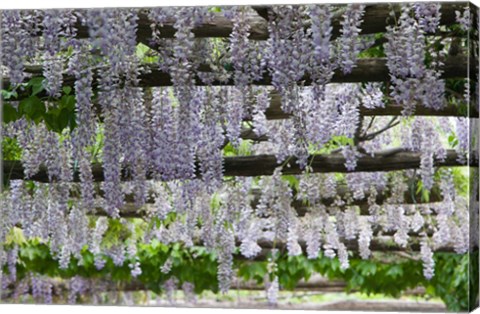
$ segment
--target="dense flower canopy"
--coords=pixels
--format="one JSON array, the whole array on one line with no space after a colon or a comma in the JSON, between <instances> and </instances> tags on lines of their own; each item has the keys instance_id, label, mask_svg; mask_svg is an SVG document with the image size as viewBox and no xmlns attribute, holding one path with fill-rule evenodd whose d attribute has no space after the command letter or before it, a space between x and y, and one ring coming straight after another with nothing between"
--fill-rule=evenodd
<instances>
[{"instance_id":1,"label":"dense flower canopy","mask_svg":"<svg viewBox=\"0 0 480 314\"><path fill-rule=\"evenodd\" d=\"M2 197L0 212L0 243L9 243L0 252L0 263L9 270L2 278L2 286L15 282L19 246L11 237L20 229L25 241L35 239L47 244L60 269L68 269L73 262L81 264L85 249L93 254L95 268L101 271L110 260L117 266L128 265L132 278L143 275L137 246L156 240L165 245L202 246L217 257L219 290L226 293L232 284L235 257L253 260L271 258L271 279L266 286L269 303L275 303L280 284L274 258L279 251L290 256L339 258L341 269L347 269L353 253L368 260L376 250L417 251L427 280L435 276L434 251L448 251L463 255L478 244L478 235L470 233L469 222L478 220L478 197L468 192L478 193L478 173L463 166L478 165L477 117L478 113L478 78L468 76L466 57L470 52L464 34L472 25L468 9L450 4L403 4L385 11L395 17L395 23L383 17L384 30L370 31L368 4L272 6L267 9L252 7L186 7L176 8L2 11L2 58L4 114L3 137L12 141L18 153L3 164L8 186ZM33 295L51 302L51 283L35 274L29 277ZM70 303L86 288L81 276L70 280ZM163 284L167 292L180 284L173 276ZM184 293L192 295L195 288L188 280L181 283ZM167 258L160 272L169 275L173 261ZM452 26L457 37L447 36ZM114 227L122 231L111 237Z\"/></svg>"}]
</instances>

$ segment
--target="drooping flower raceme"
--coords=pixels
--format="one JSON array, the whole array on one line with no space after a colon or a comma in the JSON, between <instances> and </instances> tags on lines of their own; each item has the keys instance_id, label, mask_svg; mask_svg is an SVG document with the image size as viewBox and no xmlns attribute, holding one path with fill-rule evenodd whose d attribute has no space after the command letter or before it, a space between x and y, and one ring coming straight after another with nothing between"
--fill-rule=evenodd
<instances>
[{"instance_id":1,"label":"drooping flower raceme","mask_svg":"<svg viewBox=\"0 0 480 314\"><path fill-rule=\"evenodd\" d=\"M49 10L45 12L43 19L43 36L45 49L43 59L43 74L45 78L45 88L48 94L53 97L59 97L63 81L64 58L60 53L60 52L64 45L68 45L76 34L76 30L74 26L77 19L72 10Z\"/></svg>"},{"instance_id":2,"label":"drooping flower raceme","mask_svg":"<svg viewBox=\"0 0 480 314\"><path fill-rule=\"evenodd\" d=\"M362 88L362 93L361 102L363 106L364 107L369 109L380 108L384 108L385 106L383 99L383 92L381 91L381 87L379 83L373 83L369 82L369 84L368 82L363 90Z\"/></svg>"},{"instance_id":3,"label":"drooping flower raceme","mask_svg":"<svg viewBox=\"0 0 480 314\"><path fill-rule=\"evenodd\" d=\"M272 282L271 281L267 290L267 298L270 305L276 305L279 291L279 280L277 276L276 275L274 279Z\"/></svg>"},{"instance_id":4,"label":"drooping flower raceme","mask_svg":"<svg viewBox=\"0 0 480 314\"><path fill-rule=\"evenodd\" d=\"M433 253L429 245L425 239L422 239L420 247L420 251L421 257L423 264L423 273L426 279L430 280L434 275L434 272L435 262L433 258Z\"/></svg>"},{"instance_id":5,"label":"drooping flower raceme","mask_svg":"<svg viewBox=\"0 0 480 314\"><path fill-rule=\"evenodd\" d=\"M428 33L432 33L436 32L440 22L441 15L440 11L441 5L440 3L414 3L415 14L417 19L420 25L424 31Z\"/></svg>"},{"instance_id":6,"label":"drooping flower raceme","mask_svg":"<svg viewBox=\"0 0 480 314\"><path fill-rule=\"evenodd\" d=\"M331 21L332 17L328 6L324 5L310 5L308 8L308 12L311 22L312 47L313 51L311 62L310 75L313 83L314 83L315 96L316 100L323 99L326 84L330 81L333 76L335 67L331 59L331 52L332 46L331 42L332 30Z\"/></svg>"},{"instance_id":7,"label":"drooping flower raceme","mask_svg":"<svg viewBox=\"0 0 480 314\"><path fill-rule=\"evenodd\" d=\"M386 37L388 41L385 45L385 49L387 57L387 65L389 69L392 84L391 89L391 95L394 101L403 106L402 115L412 115L415 109L416 104L419 103L425 107L437 109L443 107L443 101L444 83L440 78L441 70L436 68L440 63L436 60L438 56L433 54L434 61L429 69L425 64L426 47L425 40L425 31L418 21L410 14L413 8L406 4L402 6L402 12L398 23L398 27L387 27ZM428 30L432 30L430 26Z\"/></svg>"},{"instance_id":8,"label":"drooping flower raceme","mask_svg":"<svg viewBox=\"0 0 480 314\"><path fill-rule=\"evenodd\" d=\"M456 22L459 23L463 30L465 31L469 30L471 26L470 8L467 4L464 9L463 12L457 11L455 11Z\"/></svg>"},{"instance_id":9,"label":"drooping flower raceme","mask_svg":"<svg viewBox=\"0 0 480 314\"><path fill-rule=\"evenodd\" d=\"M249 70L249 62L248 58L249 52L249 35L250 25L248 22L246 8L244 7L237 7L233 9L233 27L232 32L230 35L230 48L233 66L235 70L234 78L236 86L242 89L250 83Z\"/></svg>"},{"instance_id":10,"label":"drooping flower raceme","mask_svg":"<svg viewBox=\"0 0 480 314\"><path fill-rule=\"evenodd\" d=\"M8 74L9 82L12 87L16 87L23 82L25 75L24 69L26 60L33 57L36 51L37 42L34 35L38 33L40 28L40 11L36 10L32 12L27 10L22 11L18 10L2 10L1 28L2 30L2 63L8 70Z\"/></svg>"},{"instance_id":11,"label":"drooping flower raceme","mask_svg":"<svg viewBox=\"0 0 480 314\"><path fill-rule=\"evenodd\" d=\"M360 27L365 9L365 5L359 4L349 4L343 16L341 34L340 40L339 66L342 70L344 74L350 73L355 66L357 56L360 51L359 39Z\"/></svg>"}]
</instances>

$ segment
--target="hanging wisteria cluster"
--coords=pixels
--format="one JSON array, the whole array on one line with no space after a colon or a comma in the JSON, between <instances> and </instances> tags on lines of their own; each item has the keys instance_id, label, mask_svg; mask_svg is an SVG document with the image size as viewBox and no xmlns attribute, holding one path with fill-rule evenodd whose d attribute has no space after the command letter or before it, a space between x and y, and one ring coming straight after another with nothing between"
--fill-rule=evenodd
<instances>
[{"instance_id":1,"label":"hanging wisteria cluster","mask_svg":"<svg viewBox=\"0 0 480 314\"><path fill-rule=\"evenodd\" d=\"M226 293L232 286L234 258L264 259L279 250L290 256L339 258L341 269L347 269L353 251L363 259L371 258L374 250L388 250L389 244L400 250L418 250L426 279L434 277L434 251L448 250L464 254L479 241L469 235L470 211L469 198L456 181L457 171L436 166L454 157L459 166L478 163L478 140L473 132L479 120L461 116L436 118L415 115L417 109L440 111L450 106L449 99L470 106L470 82L465 82L464 93L449 93L443 74L448 51L436 48L440 39L435 34L440 31L441 4L402 4L397 21L386 28L384 50L389 82L334 82L334 77L354 74L365 50L376 49L376 41L361 32L367 5L341 5L272 6L262 23L269 37L264 40L251 39L258 33L258 14L250 7L222 8L219 13L209 8L191 7L173 8L22 11L2 11L2 72L6 73L8 86L22 94L31 64L41 64L47 112L55 110L55 99L61 98L70 79L75 97L75 126L58 132L44 122L22 117L2 126L3 136L14 139L20 149L24 177L9 181L9 188L1 195L0 243L4 243L11 232L19 228L27 240L39 239L48 245L61 270L69 267L73 258L80 261L85 247L93 254L95 269L102 270L110 258L116 266L128 265L132 278L143 275L137 245L157 240L163 244L181 243L186 248L201 245L217 256L219 290ZM224 160L228 155L274 155L277 164L271 176L224 178ZM371 168L361 172L363 159L393 156L397 151L418 156L416 169L382 172ZM31 289L34 299L52 302L52 282L33 273L14 292ZM344 173L316 173L311 166L314 154L343 160ZM15 284L18 247L0 252L0 265L7 265L8 273L2 276L2 285ZM226 38L203 38L198 29L217 20L227 21L232 30ZM266 290L269 303L276 303L280 283L273 258ZM81 277L71 279L69 301L73 303L87 288ZM167 87L145 87L143 78L154 73L168 77ZM106 242L113 220L124 226L128 237ZM137 220L124 217L125 210L133 207L139 220L153 222L145 232L137 233ZM362 115L394 106L401 113L394 116ZM174 276L163 284L168 296L179 286ZM147 46L154 62L145 62L138 52L142 45ZM194 285L184 281L180 288L194 301ZM286 179L292 159L302 172ZM168 275L173 267L171 258L158 270ZM468 24L468 13L457 13L457 23ZM275 120L270 117L275 109L288 118ZM433 201L418 200L418 191L431 197ZM47 173L46 183L35 180L42 171ZM19 110L22 102L13 100L10 105ZM138 38L149 31L147 38Z\"/></svg>"}]
</instances>

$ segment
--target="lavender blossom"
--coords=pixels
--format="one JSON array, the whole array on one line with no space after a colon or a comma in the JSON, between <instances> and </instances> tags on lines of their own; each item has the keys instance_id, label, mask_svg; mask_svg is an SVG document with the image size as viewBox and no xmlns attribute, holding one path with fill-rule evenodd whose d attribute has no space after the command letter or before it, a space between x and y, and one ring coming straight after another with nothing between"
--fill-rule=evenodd
<instances>
[{"instance_id":1,"label":"lavender blossom","mask_svg":"<svg viewBox=\"0 0 480 314\"><path fill-rule=\"evenodd\" d=\"M379 108L383 108L385 107L385 103L383 101L383 92L381 91L380 84L378 83L374 83L368 82L365 87L362 91L362 101L361 99L362 105L366 108L370 109Z\"/></svg>"},{"instance_id":2,"label":"lavender blossom","mask_svg":"<svg viewBox=\"0 0 480 314\"><path fill-rule=\"evenodd\" d=\"M357 165L357 158L361 156L356 147L348 145L342 148L342 153L345 159L345 166L348 171L354 171Z\"/></svg>"},{"instance_id":3,"label":"lavender blossom","mask_svg":"<svg viewBox=\"0 0 480 314\"><path fill-rule=\"evenodd\" d=\"M419 23L423 30L428 33L435 33L440 23L441 15L440 11L441 5L440 3L415 3L414 6L416 18L419 20Z\"/></svg>"},{"instance_id":4,"label":"lavender blossom","mask_svg":"<svg viewBox=\"0 0 480 314\"><path fill-rule=\"evenodd\" d=\"M370 257L371 253L370 248L369 250L370 243L372 239L373 233L371 226L368 220L364 219L363 219L361 220L360 220L358 244L359 244L359 252L362 259L367 259Z\"/></svg>"},{"instance_id":5,"label":"lavender blossom","mask_svg":"<svg viewBox=\"0 0 480 314\"><path fill-rule=\"evenodd\" d=\"M308 14L311 20L311 29L313 50L313 54L311 62L311 66L310 75L314 83L314 87L317 95L316 99L323 99L325 95L324 91L326 84L332 79L335 67L331 60L331 50L332 46L331 42L332 30L331 22L332 16L328 6L324 5L310 5L308 8Z\"/></svg>"},{"instance_id":6,"label":"lavender blossom","mask_svg":"<svg viewBox=\"0 0 480 314\"><path fill-rule=\"evenodd\" d=\"M357 56L360 51L358 36L361 30L360 27L365 9L365 5L359 4L349 4L344 15L344 19L341 23L342 27L341 31L339 60L340 66L344 74L350 73L355 66Z\"/></svg>"},{"instance_id":7,"label":"lavender blossom","mask_svg":"<svg viewBox=\"0 0 480 314\"><path fill-rule=\"evenodd\" d=\"M470 9L468 5L466 5L463 12L457 11L455 11L456 22L461 26L464 31L468 31L469 30L471 26Z\"/></svg>"},{"instance_id":8,"label":"lavender blossom","mask_svg":"<svg viewBox=\"0 0 480 314\"><path fill-rule=\"evenodd\" d=\"M421 242L420 251L421 257L423 264L423 271L424 277L428 280L429 280L434 276L434 272L435 262L433 258L433 253L429 245L424 238Z\"/></svg>"},{"instance_id":9,"label":"lavender blossom","mask_svg":"<svg viewBox=\"0 0 480 314\"><path fill-rule=\"evenodd\" d=\"M279 281L278 276L275 276L274 280L269 284L267 291L267 299L270 305L272 306L277 304L278 295L279 291Z\"/></svg>"}]
</instances>

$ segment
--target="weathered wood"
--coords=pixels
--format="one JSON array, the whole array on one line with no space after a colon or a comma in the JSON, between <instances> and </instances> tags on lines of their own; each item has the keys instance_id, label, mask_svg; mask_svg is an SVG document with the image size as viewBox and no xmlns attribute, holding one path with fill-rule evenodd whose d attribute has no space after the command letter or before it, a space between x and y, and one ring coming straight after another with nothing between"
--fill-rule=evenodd
<instances>
[{"instance_id":1,"label":"weathered wood","mask_svg":"<svg viewBox=\"0 0 480 314\"><path fill-rule=\"evenodd\" d=\"M219 308L223 309L228 308L260 310L259 309L291 310L302 311L300 310L321 311L326 311L330 310L337 311L345 310L352 311L362 311L371 312L375 311L384 312L395 312L444 313L448 310L442 302L428 301L405 301L401 300L387 301L367 301L361 300L324 302L314 303L298 303L280 302L275 306L270 305L264 301L237 301L234 306L230 301L207 301L201 300L194 304L182 303L176 303L174 306L178 308ZM165 300L157 300L150 303L153 305L168 308L173 306Z\"/></svg>"},{"instance_id":2,"label":"weathered wood","mask_svg":"<svg viewBox=\"0 0 480 314\"><path fill-rule=\"evenodd\" d=\"M468 115L465 110L459 107L450 105L447 104L444 109L437 110L418 105L417 105L413 114L415 116L434 116L443 117L441 116L464 117ZM377 108L369 109L362 106L359 107L359 113L363 116L402 116L403 107L391 102L387 102L384 108ZM270 94L271 100L270 104L265 113L267 119L272 120L286 119L291 117L292 115L284 112L281 108L281 96L277 93ZM249 132L245 131L242 138L262 141L267 140L267 136L260 137L256 136L253 132ZM478 110L473 106L468 114L472 117L478 117Z\"/></svg>"},{"instance_id":3,"label":"weathered wood","mask_svg":"<svg viewBox=\"0 0 480 314\"><path fill-rule=\"evenodd\" d=\"M391 236L380 236L371 240L370 247L369 247L372 252L420 252L420 244L418 239L410 239L407 247L402 247L395 243ZM271 252L272 249L277 249L281 252L287 252L287 248L286 243L280 242L274 242L266 240L260 240L256 243L263 249L253 260L265 260ZM346 247L348 251L357 252L359 251L358 246L358 240L351 240L339 239ZM436 249L435 252L447 252L454 253L454 248L446 245ZM306 243L303 241L298 241L304 255L306 251ZM244 258L239 253L238 258Z\"/></svg>"},{"instance_id":4,"label":"weathered wood","mask_svg":"<svg viewBox=\"0 0 480 314\"><path fill-rule=\"evenodd\" d=\"M381 33L386 31L387 26L394 25L395 21L400 17L401 11L401 5L394 3L377 3L373 4L366 4L365 11L362 24L360 26L360 35ZM449 2L442 2L440 10L441 14L440 25L450 25L456 23L455 15L455 11L459 11L462 12L466 4ZM334 14L332 21L332 38L336 38L340 36L342 27L341 22L344 20L342 14ZM271 10L271 6L263 5L252 6L259 16L267 20L269 17L269 10ZM334 10L339 7L345 7L345 5L337 4L327 4Z\"/></svg>"},{"instance_id":5,"label":"weathered wood","mask_svg":"<svg viewBox=\"0 0 480 314\"><path fill-rule=\"evenodd\" d=\"M315 274L309 281L300 280L293 289L285 289L282 287L279 288L283 291L290 291L327 292L346 292L347 282L339 280L329 280L329 279ZM136 280L133 280L127 283L120 283L107 280L103 280L100 282L94 282L98 285L102 285L104 292L111 291L127 292L142 291L150 291L150 288L140 281ZM234 278L231 290L260 291L266 290L264 286L258 284L254 281L245 281L238 278ZM53 291L60 295L62 291L69 291L68 283L63 280L52 280L53 286ZM404 290L403 295L421 295L425 294L425 288L420 286L413 289ZM6 299L12 297L12 293L15 288L15 284L9 284L4 291L2 299ZM349 293L357 292L359 290L354 289L347 292ZM27 293L32 293L30 289Z\"/></svg>"},{"instance_id":6,"label":"weathered wood","mask_svg":"<svg viewBox=\"0 0 480 314\"><path fill-rule=\"evenodd\" d=\"M331 81L333 83L346 83L373 82L390 81L389 73L385 58L366 58L357 60L357 65L350 74L345 74L338 68ZM468 59L464 56L455 56L447 59L443 68L442 78L464 78L468 76ZM140 81L139 86L144 87L171 86L173 85L170 74L159 70L152 66L149 71L140 75ZM261 79L252 83L256 85L270 86L272 83L271 76L266 72ZM41 78L42 68L38 66L26 67L26 71ZM234 81L232 77L228 82L215 81L207 86L221 86L234 85ZM75 80L72 76L64 75L64 86L69 86L73 87ZM312 84L311 79L306 75L301 81L304 86L308 86ZM198 70L201 72L212 72L208 67L203 66ZM8 78L4 78L4 88L8 89L10 85ZM206 86L197 76L196 83L199 86Z\"/></svg>"},{"instance_id":7,"label":"weathered wood","mask_svg":"<svg viewBox=\"0 0 480 314\"><path fill-rule=\"evenodd\" d=\"M378 237L371 240L369 249L376 254L384 254L384 256L395 256L397 259L399 254L406 254L411 256L409 258L417 259L420 248L419 240L411 238L407 247L402 247L396 244L391 236L386 236L384 237ZM276 242L275 244L271 241L261 240L257 242L261 249L258 255L252 258L246 258L239 252L234 255L235 259L245 261L243 260L256 261L264 261L271 257L273 248L277 251L285 253L288 252L286 244L282 242ZM356 240L346 240L341 238L340 240L346 247L348 251L352 253L354 257L359 258L358 241ZM436 252L455 253L454 248L450 246L443 246L435 249L434 251ZM299 241L299 244L302 250L302 254L306 255L306 245L304 241ZM239 246L241 242L237 242L236 245ZM472 250L478 250L478 247L477 247Z\"/></svg>"},{"instance_id":8,"label":"weathered wood","mask_svg":"<svg viewBox=\"0 0 480 314\"><path fill-rule=\"evenodd\" d=\"M328 292L345 292L347 287L347 282L338 280L332 280L316 275L314 275L309 281L300 280L294 289L290 290L286 290L281 286L281 291L305 291ZM245 282L239 279L234 279L231 288L235 290L260 291L265 290L265 286L260 285L253 281ZM112 291L116 290L125 291L131 291L148 290L142 282L135 281L131 281L133 282L120 286L117 284L108 285L107 290ZM425 294L425 288L420 286L414 289L408 289L402 294L407 295L421 295ZM348 291L351 292L355 292L358 290Z\"/></svg>"},{"instance_id":9,"label":"weathered wood","mask_svg":"<svg viewBox=\"0 0 480 314\"><path fill-rule=\"evenodd\" d=\"M435 313L448 311L445 305L439 302L411 301L395 300L397 301L384 301L348 300L346 301L336 301L323 305L313 305L301 306L304 308L312 310L331 311L361 311L400 312L420 312L425 313L430 312Z\"/></svg>"},{"instance_id":10,"label":"weathered wood","mask_svg":"<svg viewBox=\"0 0 480 314\"><path fill-rule=\"evenodd\" d=\"M147 204L139 208L135 204L131 203L127 203L120 209L119 213L120 217L125 218L142 218L147 217L150 215L154 215L154 209L152 204ZM315 207L309 207L297 201L292 202L292 206L297 213L298 217L302 217L309 213L313 214L317 211ZM359 206L360 210L359 214L363 216L371 215L369 214L367 205ZM97 207L95 214L97 216L110 216L107 212L106 213L102 207ZM435 202L428 203L422 202L424 203L418 203L419 205L434 204ZM432 212L431 215L436 216L436 212ZM343 207L339 209L342 211L347 207ZM416 236L416 233L412 233L411 236ZM403 203L406 205L413 205L411 204ZM403 205L401 204L392 204L395 205ZM386 235L390 235L388 232Z\"/></svg>"},{"instance_id":11,"label":"weathered wood","mask_svg":"<svg viewBox=\"0 0 480 314\"><path fill-rule=\"evenodd\" d=\"M388 25L392 25L395 21L391 15L392 9L398 19L400 12L400 6L397 4L383 4L367 4L361 27L361 34L372 34L385 32ZM233 28L233 23L224 17L222 13L215 13L213 18L209 23L205 23L193 29L196 38L217 37L229 37ZM249 38L253 40L266 40L269 36L267 26L268 12L269 6L253 6L253 8L258 14L249 14L250 36ZM148 19L148 14L145 9L141 9L138 16L137 39L140 42L149 43L152 34L151 27L152 22ZM462 11L464 4L460 3L442 3L441 10L441 25L450 25L455 23L455 10ZM175 34L174 19L165 22L162 27L157 27L161 38L174 38ZM343 17L340 13L333 16L332 25L332 38L340 36L341 24ZM88 28L79 21L76 25L78 38L88 38ZM331 4L332 9L346 6L343 4Z\"/></svg>"},{"instance_id":12,"label":"weathered wood","mask_svg":"<svg viewBox=\"0 0 480 314\"><path fill-rule=\"evenodd\" d=\"M383 156L380 151L376 157L366 156L360 157L357 161L357 166L354 172L365 172L388 171L419 168L421 154L416 152L400 151L400 152ZM224 176L245 176L249 177L254 176L271 175L279 165L274 155L255 155L253 156L224 157ZM339 153L327 155L311 155L308 159L308 163L311 167L312 172L336 172L345 173L350 172L345 167L345 158ZM3 161L3 174L5 179L25 179L23 166L20 161ZM444 161L435 160L435 166L466 166L458 162L456 152L452 150L448 150ZM298 166L296 157L289 157L284 163L283 174L300 174L304 171ZM102 165L97 163L92 165L93 180L98 182L104 180ZM45 167L41 167L39 172L29 179L40 182L49 182L48 174ZM79 182L79 174L77 170L74 174L74 182ZM123 173L123 180L130 180L129 176ZM200 176L200 174L197 167L197 176ZM472 164L469 166L478 166L478 164ZM147 179L152 178L147 175Z\"/></svg>"},{"instance_id":13,"label":"weathered wood","mask_svg":"<svg viewBox=\"0 0 480 314\"><path fill-rule=\"evenodd\" d=\"M405 151L384 157L377 157L366 156L360 157L357 161L357 165L355 172L360 171L364 172L379 171L388 171L418 168L420 165L420 153L410 152ZM259 155L255 156L237 157L229 159L225 158L225 176L248 176L271 175L278 166L275 156L267 155ZM308 158L307 164L311 166L312 172L348 172L344 165L346 159L340 154L332 154L328 155L313 155ZM296 157L290 157L283 168L283 174L298 174L302 172L298 165ZM450 150L447 154L445 161L435 161L435 166L461 166L457 160L457 155L454 151Z\"/></svg>"},{"instance_id":14,"label":"weathered wood","mask_svg":"<svg viewBox=\"0 0 480 314\"><path fill-rule=\"evenodd\" d=\"M229 37L232 31L233 27L232 21L224 17L223 13L214 13L213 19L209 22L196 27L192 31L196 38L225 38ZM150 40L152 37L152 30L151 28L152 22L148 17L148 11L144 9L138 13L137 30L137 41L150 45ZM267 24L265 20L255 14L249 14L248 18L250 27L250 39L255 40L264 40L268 38L268 33ZM176 31L174 27L175 19L169 19L160 27L156 28L159 33L158 38L174 38ZM89 34L87 26L82 25L79 21L76 25L78 38L88 38Z\"/></svg>"},{"instance_id":15,"label":"weathered wood","mask_svg":"<svg viewBox=\"0 0 480 314\"><path fill-rule=\"evenodd\" d=\"M155 200L153 196L147 198L147 203L141 207L134 205L134 197L131 193L125 196L126 203L119 211L120 216L124 218L141 218L154 214L155 210L154 204ZM387 203L394 205L435 204L444 201L438 186L434 186L431 191L430 197L428 202L422 199L419 194L415 194L413 198L409 190L404 193L404 200L401 204ZM299 217L303 217L308 213L316 213L317 207L308 205L297 199L293 199L291 204ZM340 210L343 210L349 206L359 206L359 215L370 215L368 202L369 192L367 191L364 198L354 200L351 204L341 207ZM376 204L380 205L384 205L388 202L389 192L379 193L376 198ZM252 209L257 207L261 194L261 190L255 190L251 191L253 198L251 202ZM335 196L344 199L349 192L346 187L339 187ZM334 203L335 198L323 198L318 202L328 207ZM96 215L101 216L108 216L108 214L100 207L96 209ZM103 191L98 191L97 194L103 197ZM78 194L71 197L79 197ZM436 215L433 211L430 215ZM405 214L410 216L410 213Z\"/></svg>"}]
</instances>

